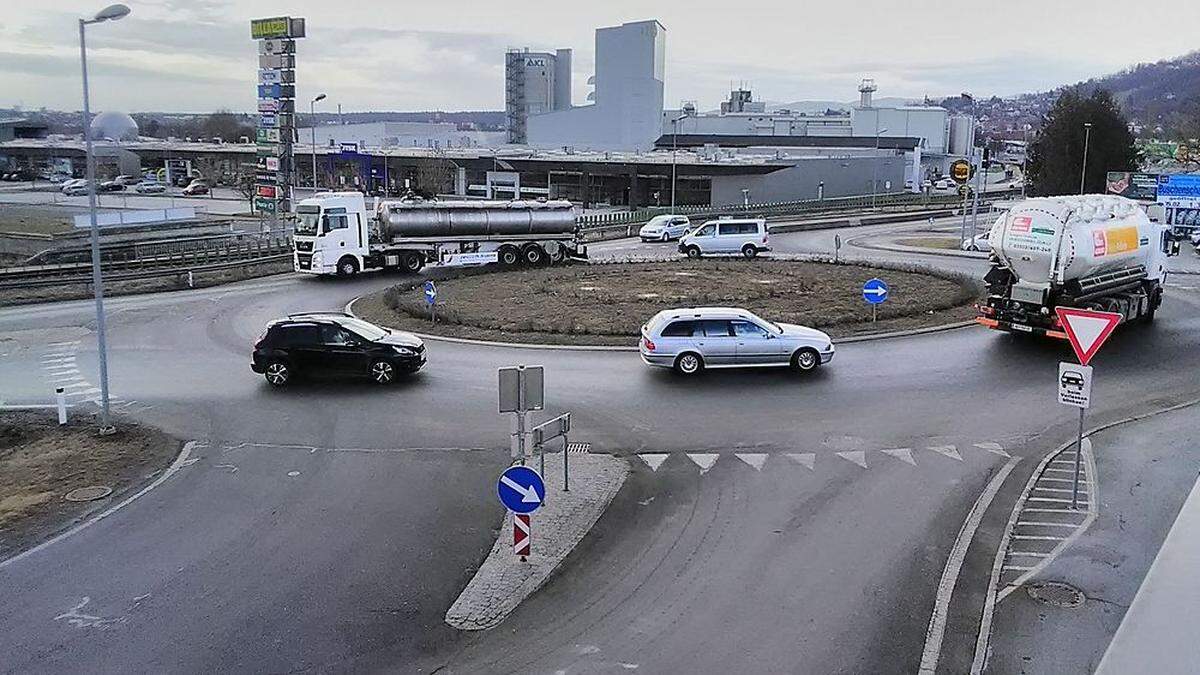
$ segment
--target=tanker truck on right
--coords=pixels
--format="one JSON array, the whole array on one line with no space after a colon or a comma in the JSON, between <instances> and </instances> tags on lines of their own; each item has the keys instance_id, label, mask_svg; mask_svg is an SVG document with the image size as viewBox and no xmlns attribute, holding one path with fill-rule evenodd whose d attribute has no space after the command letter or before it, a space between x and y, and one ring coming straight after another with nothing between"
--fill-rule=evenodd
<instances>
[{"instance_id":1,"label":"tanker truck on right","mask_svg":"<svg viewBox=\"0 0 1200 675\"><path fill-rule=\"evenodd\" d=\"M988 237L992 247L989 270L984 279L987 286L987 299L978 306L977 322L992 329L1067 339L1054 308L1060 306L1114 312L1123 315L1122 323L1152 320L1162 300L1167 258L1179 253L1179 242L1168 227L1152 221L1136 202L1122 197L1106 195L1081 195L1021 200L996 221Z\"/></svg>"}]
</instances>

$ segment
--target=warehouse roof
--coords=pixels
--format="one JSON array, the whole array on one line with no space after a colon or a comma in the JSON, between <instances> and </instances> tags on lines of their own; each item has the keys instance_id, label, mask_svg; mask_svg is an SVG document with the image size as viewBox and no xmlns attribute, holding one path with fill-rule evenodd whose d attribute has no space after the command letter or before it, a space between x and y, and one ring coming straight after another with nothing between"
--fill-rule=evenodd
<instances>
[{"instance_id":1,"label":"warehouse roof","mask_svg":"<svg viewBox=\"0 0 1200 675\"><path fill-rule=\"evenodd\" d=\"M701 147L708 145L735 148L758 147L844 148L875 148L877 143L879 148L886 149L913 150L921 144L918 137L872 136L771 135L693 134L679 134L675 140L675 145L680 148ZM664 134L655 142L656 148L669 149L673 146L671 134Z\"/></svg>"}]
</instances>

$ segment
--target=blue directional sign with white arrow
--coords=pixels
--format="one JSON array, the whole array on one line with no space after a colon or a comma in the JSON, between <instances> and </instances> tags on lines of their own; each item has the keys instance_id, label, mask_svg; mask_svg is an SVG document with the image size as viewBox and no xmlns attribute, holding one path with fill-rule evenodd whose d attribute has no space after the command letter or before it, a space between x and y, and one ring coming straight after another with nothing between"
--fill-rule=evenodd
<instances>
[{"instance_id":1,"label":"blue directional sign with white arrow","mask_svg":"<svg viewBox=\"0 0 1200 675\"><path fill-rule=\"evenodd\" d=\"M871 304L881 304L887 300L889 289L885 282L877 278L873 278L864 284L862 292L864 299Z\"/></svg>"},{"instance_id":2,"label":"blue directional sign with white arrow","mask_svg":"<svg viewBox=\"0 0 1200 675\"><path fill-rule=\"evenodd\" d=\"M518 514L527 514L537 510L541 506L545 496L545 487L543 479L534 469L523 466L512 466L502 473L497 484L497 494L502 504L511 511Z\"/></svg>"},{"instance_id":3,"label":"blue directional sign with white arrow","mask_svg":"<svg viewBox=\"0 0 1200 675\"><path fill-rule=\"evenodd\" d=\"M425 282L423 286L424 294L426 302L431 305L435 302L437 295L437 290L434 282L430 280Z\"/></svg>"}]
</instances>

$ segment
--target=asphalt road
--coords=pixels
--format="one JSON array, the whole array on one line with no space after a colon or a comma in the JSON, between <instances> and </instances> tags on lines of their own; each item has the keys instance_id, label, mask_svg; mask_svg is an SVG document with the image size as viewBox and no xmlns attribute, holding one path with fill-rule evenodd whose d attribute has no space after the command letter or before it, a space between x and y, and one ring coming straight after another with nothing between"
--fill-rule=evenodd
<instances>
[{"instance_id":1,"label":"asphalt road","mask_svg":"<svg viewBox=\"0 0 1200 675\"><path fill-rule=\"evenodd\" d=\"M334 309L390 280L369 275L347 283L283 276L195 291L117 298L109 302L110 373L120 411L200 443L177 475L112 517L28 556L0 566L0 672L57 672L387 670L406 672L626 672L915 672L942 568L967 511L1009 454L1035 459L1071 434L1075 417L1054 401L1053 377L1065 346L969 329L902 339L842 345L832 365L807 378L777 371L715 372L692 382L644 367L633 353L528 350L432 342L426 371L386 391L361 383L312 383L277 392L248 370L248 348L267 320L293 310ZM603 453L671 453L656 472L633 456L634 477L559 575L496 630L482 635L458 634L441 617L488 550L503 513L492 497L492 482L507 460L509 422L495 413L495 367L524 362L546 365L548 414L573 411L573 436ZM1119 332L1098 359L1092 419L1098 422L1194 395L1200 387L1187 364L1196 355L1200 292L1172 287L1155 326ZM87 301L0 310L0 400L45 401L70 351L81 377L95 383L94 317ZM833 231L772 235L779 251L826 251ZM631 241L592 245L597 256L663 248ZM915 255L954 270L981 271L982 261ZM986 583L988 569L967 563L960 588ZM947 642L974 644L970 625L950 626ZM1036 461L1023 461L1006 484L1022 483ZM856 249L855 257L915 258Z\"/></svg>"}]
</instances>

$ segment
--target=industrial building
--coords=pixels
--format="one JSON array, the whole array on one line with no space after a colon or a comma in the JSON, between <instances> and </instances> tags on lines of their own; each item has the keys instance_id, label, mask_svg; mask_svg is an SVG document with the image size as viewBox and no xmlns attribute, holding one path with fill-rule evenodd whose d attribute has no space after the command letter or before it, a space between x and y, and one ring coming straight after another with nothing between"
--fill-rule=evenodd
<instances>
[{"instance_id":1,"label":"industrial building","mask_svg":"<svg viewBox=\"0 0 1200 675\"><path fill-rule=\"evenodd\" d=\"M507 143L524 145L527 141L527 121L530 116L544 114L552 111L569 110L572 106L572 49L559 49L553 53L514 49L507 52L505 67L505 112L507 124Z\"/></svg>"},{"instance_id":2,"label":"industrial building","mask_svg":"<svg viewBox=\"0 0 1200 675\"><path fill-rule=\"evenodd\" d=\"M506 139L504 132L461 129L457 124L446 122L370 122L370 123L318 125L315 130L315 141L318 146L339 147L343 144L349 144L361 148L415 147L440 149L445 148L492 147L503 145ZM313 128L307 127L298 130L298 145L313 144Z\"/></svg>"},{"instance_id":3,"label":"industrial building","mask_svg":"<svg viewBox=\"0 0 1200 675\"><path fill-rule=\"evenodd\" d=\"M528 66L524 80L520 77L515 64L505 69L513 77L506 80L506 109L510 111L510 140L541 148L568 147L580 150L650 150L660 135L665 71L665 29L656 19L597 29L595 36L595 74L588 80L594 87L587 105L560 107L538 114L529 109L528 91L523 106L518 98L516 82L528 82ZM514 64L516 57L511 51L505 64ZM539 78L537 87L546 86Z\"/></svg>"}]
</instances>

